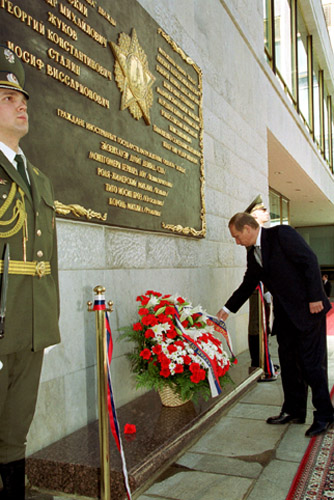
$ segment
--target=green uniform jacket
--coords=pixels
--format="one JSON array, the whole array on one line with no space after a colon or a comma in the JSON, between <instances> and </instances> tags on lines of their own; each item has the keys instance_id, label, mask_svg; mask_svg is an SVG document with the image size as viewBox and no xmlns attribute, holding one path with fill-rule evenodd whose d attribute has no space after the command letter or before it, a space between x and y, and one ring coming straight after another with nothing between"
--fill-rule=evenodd
<instances>
[{"instance_id":1,"label":"green uniform jacket","mask_svg":"<svg viewBox=\"0 0 334 500\"><path fill-rule=\"evenodd\" d=\"M32 191L32 195L20 175L0 150L0 258L3 258L4 243L10 243L10 260L24 261L23 238L25 225L27 228L26 261L45 261L51 263L51 274L40 277L23 275L9 274L4 338L0 340L0 354L8 354L25 350L37 351L60 341L58 322L59 314L59 302L57 248L55 221L54 195L51 183L47 177L39 170L27 161L27 165ZM18 217L11 221L19 206L21 211L26 213L26 222L18 231ZM22 206L22 195L24 203Z\"/></svg>"}]
</instances>

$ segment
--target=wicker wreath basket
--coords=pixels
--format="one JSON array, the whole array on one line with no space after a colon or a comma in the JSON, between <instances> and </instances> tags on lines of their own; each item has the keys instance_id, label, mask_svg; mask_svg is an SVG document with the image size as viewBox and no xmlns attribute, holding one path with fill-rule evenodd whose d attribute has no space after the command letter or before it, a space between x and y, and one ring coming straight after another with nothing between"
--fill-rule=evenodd
<instances>
[{"instance_id":1,"label":"wicker wreath basket","mask_svg":"<svg viewBox=\"0 0 334 500\"><path fill-rule=\"evenodd\" d=\"M170 386L166 385L162 389L158 389L158 391L161 401L162 405L168 407L175 407L180 406L187 403L190 399L186 400L182 400L178 393L175 392Z\"/></svg>"}]
</instances>

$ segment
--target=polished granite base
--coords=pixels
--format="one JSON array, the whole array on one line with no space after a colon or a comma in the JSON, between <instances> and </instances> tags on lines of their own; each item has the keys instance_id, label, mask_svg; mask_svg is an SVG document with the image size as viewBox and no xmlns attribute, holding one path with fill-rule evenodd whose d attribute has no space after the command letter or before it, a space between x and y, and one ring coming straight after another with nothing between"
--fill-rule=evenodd
<instances>
[{"instance_id":1,"label":"polished granite base","mask_svg":"<svg viewBox=\"0 0 334 500\"><path fill-rule=\"evenodd\" d=\"M238 364L231 367L229 371L231 382L224 387L222 395L207 402L201 401L197 403L189 402L179 407L170 408L162 406L159 396L154 390L117 409L117 413L127 465L131 492L138 492L175 460L177 456L202 435L240 394L249 388L262 373L258 369L249 375L249 354L246 352L238 356ZM66 437L31 455L27 460L27 474L29 482L33 488L61 492L95 498L100 496L99 430L97 420ZM111 435L110 442L111 498L117 500L126 499L120 455ZM137 430L135 435L124 435L123 430L126 423L134 424Z\"/></svg>"}]
</instances>

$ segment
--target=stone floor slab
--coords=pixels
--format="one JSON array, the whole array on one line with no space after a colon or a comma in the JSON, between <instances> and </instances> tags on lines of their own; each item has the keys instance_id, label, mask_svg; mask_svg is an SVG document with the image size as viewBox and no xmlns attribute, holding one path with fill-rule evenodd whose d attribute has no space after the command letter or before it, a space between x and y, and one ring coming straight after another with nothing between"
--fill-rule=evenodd
<instances>
[{"instance_id":1,"label":"stone floor slab","mask_svg":"<svg viewBox=\"0 0 334 500\"><path fill-rule=\"evenodd\" d=\"M156 500L158 499L154 496L148 496L145 494L146 495L142 495L137 498L137 500ZM158 500L170 500L170 496L169 498L165 497L162 497L160 495Z\"/></svg>"},{"instance_id":2,"label":"stone floor slab","mask_svg":"<svg viewBox=\"0 0 334 500\"><path fill-rule=\"evenodd\" d=\"M221 418L221 420L206 433L189 451L210 454L218 454L229 457L250 456L261 454L269 450L273 450L280 440L285 431L285 426L275 426L269 425L262 421L253 419L237 418L227 416Z\"/></svg>"},{"instance_id":3,"label":"stone floor slab","mask_svg":"<svg viewBox=\"0 0 334 500\"><path fill-rule=\"evenodd\" d=\"M280 377L276 381L272 382L265 382L259 383L250 391L240 398L240 402L247 403L259 404L263 404L269 406L277 406L281 407L283 400L283 394L281 382Z\"/></svg>"},{"instance_id":4,"label":"stone floor slab","mask_svg":"<svg viewBox=\"0 0 334 500\"><path fill-rule=\"evenodd\" d=\"M192 472L181 472L174 475L161 482L155 484L145 492L146 496L160 499L160 497L176 500L238 500L243 499L253 482L250 479L240 478L236 481L234 477L222 475L190 471Z\"/></svg>"},{"instance_id":5,"label":"stone floor slab","mask_svg":"<svg viewBox=\"0 0 334 500\"><path fill-rule=\"evenodd\" d=\"M295 462L300 463L308 445L310 441L309 438L305 437L305 432L309 426L308 424L298 425L300 424L290 424L283 438L276 451L276 458L280 460Z\"/></svg>"},{"instance_id":6,"label":"stone floor slab","mask_svg":"<svg viewBox=\"0 0 334 500\"><path fill-rule=\"evenodd\" d=\"M281 410L281 406L267 406L258 404L246 403L238 403L229 411L228 415L232 417L244 418L253 419L257 419L262 421L266 421L269 416L279 414Z\"/></svg>"},{"instance_id":7,"label":"stone floor slab","mask_svg":"<svg viewBox=\"0 0 334 500\"><path fill-rule=\"evenodd\" d=\"M277 460L273 460L264 470L247 499L248 500L284 500L286 497L293 479L298 468L299 464L292 462L288 462Z\"/></svg>"},{"instance_id":8,"label":"stone floor slab","mask_svg":"<svg viewBox=\"0 0 334 500\"><path fill-rule=\"evenodd\" d=\"M209 454L203 454L188 452L178 459L176 463L177 465L185 467L189 469L198 471L228 475L253 479L258 477L262 471L263 467L257 462L249 462L235 458L231 458Z\"/></svg>"}]
</instances>

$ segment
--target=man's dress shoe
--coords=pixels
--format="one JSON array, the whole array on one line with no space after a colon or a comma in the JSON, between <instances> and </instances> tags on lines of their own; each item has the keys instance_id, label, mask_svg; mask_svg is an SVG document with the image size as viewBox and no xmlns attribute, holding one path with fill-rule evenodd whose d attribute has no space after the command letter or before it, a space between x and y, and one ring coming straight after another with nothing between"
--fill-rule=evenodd
<instances>
[{"instance_id":1,"label":"man's dress shoe","mask_svg":"<svg viewBox=\"0 0 334 500\"><path fill-rule=\"evenodd\" d=\"M270 417L265 421L269 424L281 424L292 423L301 424L305 423L305 418L301 417L297 417L284 412L281 412L279 415L271 417Z\"/></svg>"},{"instance_id":2,"label":"man's dress shoe","mask_svg":"<svg viewBox=\"0 0 334 500\"><path fill-rule=\"evenodd\" d=\"M328 430L334 425L334 419L333 419L329 421L325 421L315 420L307 431L306 430L305 436L309 437L313 437L326 432Z\"/></svg>"}]
</instances>

